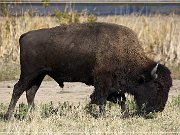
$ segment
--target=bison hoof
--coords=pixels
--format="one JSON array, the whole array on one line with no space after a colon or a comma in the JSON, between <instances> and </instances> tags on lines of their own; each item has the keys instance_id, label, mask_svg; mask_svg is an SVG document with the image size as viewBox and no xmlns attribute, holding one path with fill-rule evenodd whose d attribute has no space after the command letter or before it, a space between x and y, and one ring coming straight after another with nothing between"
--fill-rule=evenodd
<instances>
[{"instance_id":1,"label":"bison hoof","mask_svg":"<svg viewBox=\"0 0 180 135\"><path fill-rule=\"evenodd\" d=\"M128 111L127 110L121 113L123 114L121 115L123 119L124 118L128 118L130 116Z\"/></svg>"},{"instance_id":2,"label":"bison hoof","mask_svg":"<svg viewBox=\"0 0 180 135\"><path fill-rule=\"evenodd\" d=\"M11 116L9 114L5 114L4 116L4 120L7 121L11 120Z\"/></svg>"}]
</instances>

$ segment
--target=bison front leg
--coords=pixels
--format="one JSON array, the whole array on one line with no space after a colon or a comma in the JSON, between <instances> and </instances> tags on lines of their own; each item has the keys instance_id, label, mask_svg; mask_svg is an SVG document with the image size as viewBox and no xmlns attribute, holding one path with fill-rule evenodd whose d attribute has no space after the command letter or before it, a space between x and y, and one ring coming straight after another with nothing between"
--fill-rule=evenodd
<instances>
[{"instance_id":1,"label":"bison front leg","mask_svg":"<svg viewBox=\"0 0 180 135\"><path fill-rule=\"evenodd\" d=\"M94 91L90 97L91 98L91 102L89 103L94 104L95 104L99 106L99 112L101 116L105 116L106 114L106 102L110 88L111 88L111 78L107 75L104 75L96 77L94 85L95 88Z\"/></svg>"},{"instance_id":2,"label":"bison front leg","mask_svg":"<svg viewBox=\"0 0 180 135\"><path fill-rule=\"evenodd\" d=\"M124 93L122 94L121 95L120 99L121 97L120 102L121 103L119 103L121 107L121 112L123 116L124 117L128 117L129 114L127 109L126 102L126 98Z\"/></svg>"},{"instance_id":3,"label":"bison front leg","mask_svg":"<svg viewBox=\"0 0 180 135\"><path fill-rule=\"evenodd\" d=\"M106 114L106 104L102 105L99 105L99 108L100 116L104 116L105 118Z\"/></svg>"},{"instance_id":4,"label":"bison front leg","mask_svg":"<svg viewBox=\"0 0 180 135\"><path fill-rule=\"evenodd\" d=\"M95 89L93 93L93 95L92 93L90 97L91 99L90 104L95 104L99 106L99 116L105 116L106 114L106 98L103 96L98 94L101 94L95 91L98 89Z\"/></svg>"}]
</instances>

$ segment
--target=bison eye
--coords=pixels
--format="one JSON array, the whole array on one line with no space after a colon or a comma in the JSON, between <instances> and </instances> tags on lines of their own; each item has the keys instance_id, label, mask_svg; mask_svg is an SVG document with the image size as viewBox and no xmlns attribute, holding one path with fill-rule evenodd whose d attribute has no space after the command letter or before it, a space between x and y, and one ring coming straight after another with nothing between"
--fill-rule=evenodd
<instances>
[{"instance_id":1,"label":"bison eye","mask_svg":"<svg viewBox=\"0 0 180 135\"><path fill-rule=\"evenodd\" d=\"M160 82L155 82L157 83L156 90L157 88L157 92L161 92L163 87L164 86L159 83Z\"/></svg>"},{"instance_id":2,"label":"bison eye","mask_svg":"<svg viewBox=\"0 0 180 135\"><path fill-rule=\"evenodd\" d=\"M143 75L141 75L138 80L139 85L140 84L144 84L145 82L145 76Z\"/></svg>"}]
</instances>

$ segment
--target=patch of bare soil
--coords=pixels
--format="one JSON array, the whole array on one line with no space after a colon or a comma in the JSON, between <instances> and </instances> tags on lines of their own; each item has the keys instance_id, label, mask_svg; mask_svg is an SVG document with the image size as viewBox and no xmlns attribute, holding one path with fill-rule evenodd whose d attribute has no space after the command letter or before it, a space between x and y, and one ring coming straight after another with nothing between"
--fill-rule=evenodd
<instances>
[{"instance_id":1,"label":"patch of bare soil","mask_svg":"<svg viewBox=\"0 0 180 135\"><path fill-rule=\"evenodd\" d=\"M35 98L35 102L36 104L43 103L48 103L51 101L56 104L56 103L61 102L68 101L73 103L86 102L90 100L89 97L92 92L93 92L94 88L93 86L88 86L82 83L76 82L78 83L65 83L65 85L63 89L59 87L59 86L56 82L52 81L44 81L38 91ZM11 97L13 89L13 87L16 82L17 81L1 81L0 84L0 103L2 103L9 104ZM172 96L176 96L180 95L180 80L173 80L173 85L169 93L169 100ZM18 102L20 103L22 102L26 102L26 97L25 92L20 98Z\"/></svg>"}]
</instances>

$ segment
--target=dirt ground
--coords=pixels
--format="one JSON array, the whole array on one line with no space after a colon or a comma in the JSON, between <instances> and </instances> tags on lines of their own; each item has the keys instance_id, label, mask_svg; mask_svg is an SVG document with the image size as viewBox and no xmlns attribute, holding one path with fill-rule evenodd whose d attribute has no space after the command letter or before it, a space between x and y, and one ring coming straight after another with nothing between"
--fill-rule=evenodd
<instances>
[{"instance_id":1,"label":"dirt ground","mask_svg":"<svg viewBox=\"0 0 180 135\"><path fill-rule=\"evenodd\" d=\"M51 100L55 104L59 102L69 101L70 102L74 103L85 102L89 101L89 97L90 95L93 91L94 87L92 86L88 86L82 83L76 82L78 83L65 83L65 85L63 89L59 87L59 85L54 81L43 81L43 82L36 95L35 99L35 103L37 104L44 103L49 103ZM2 103L9 104L11 97L14 84L18 81L1 81L0 84L0 103ZM169 95L170 98L169 99L173 96L175 96L180 95L180 80L173 80L173 88L172 86ZM22 102L26 102L26 99L25 92L20 98L18 102L20 103Z\"/></svg>"}]
</instances>

